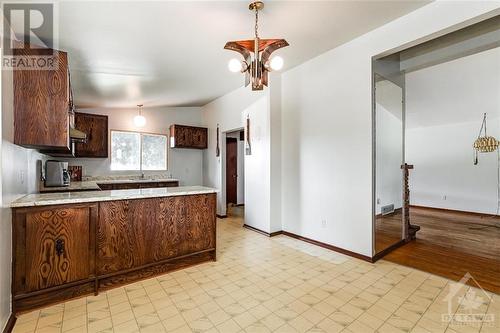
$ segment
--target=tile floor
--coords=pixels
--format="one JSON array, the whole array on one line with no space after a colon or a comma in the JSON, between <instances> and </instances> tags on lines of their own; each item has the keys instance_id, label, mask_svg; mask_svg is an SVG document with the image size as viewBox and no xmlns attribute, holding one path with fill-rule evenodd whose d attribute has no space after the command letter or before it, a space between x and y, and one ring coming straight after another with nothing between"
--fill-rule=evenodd
<instances>
[{"instance_id":1,"label":"tile floor","mask_svg":"<svg viewBox=\"0 0 500 333\"><path fill-rule=\"evenodd\" d=\"M500 332L500 296L465 286L456 284L446 279L384 261L371 264L283 236L268 238L257 233L241 228L242 218L230 218L218 221L218 261L200 265L101 293L98 297L90 296L21 315L14 329L14 333L31 332L217 332L377 332ZM451 286L454 292L449 312L446 300ZM442 320L442 315L451 312L454 319L451 323ZM472 319L474 322L459 322L459 318Z\"/></svg>"}]
</instances>

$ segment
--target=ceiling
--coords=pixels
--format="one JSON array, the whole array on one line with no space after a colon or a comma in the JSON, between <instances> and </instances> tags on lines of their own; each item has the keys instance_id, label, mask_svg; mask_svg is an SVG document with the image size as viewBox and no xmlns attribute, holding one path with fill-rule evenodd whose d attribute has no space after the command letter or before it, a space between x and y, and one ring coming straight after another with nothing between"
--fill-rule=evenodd
<instances>
[{"instance_id":1,"label":"ceiling","mask_svg":"<svg viewBox=\"0 0 500 333\"><path fill-rule=\"evenodd\" d=\"M243 75L227 71L227 61L239 54L222 49L226 41L252 38L254 15L247 9L248 1L59 1L58 48L69 52L70 66L76 105L80 107L130 107L142 102L147 106L200 106L243 85ZM268 1L260 15L259 31L262 38L285 38L291 46L276 52L285 59L285 70L290 68L425 5L428 1Z\"/></svg>"},{"instance_id":2,"label":"ceiling","mask_svg":"<svg viewBox=\"0 0 500 333\"><path fill-rule=\"evenodd\" d=\"M473 121L477 121L479 127L484 113L488 113L488 119L500 117L500 48L496 48L410 73L406 74L406 123L408 128L432 126Z\"/></svg>"}]
</instances>

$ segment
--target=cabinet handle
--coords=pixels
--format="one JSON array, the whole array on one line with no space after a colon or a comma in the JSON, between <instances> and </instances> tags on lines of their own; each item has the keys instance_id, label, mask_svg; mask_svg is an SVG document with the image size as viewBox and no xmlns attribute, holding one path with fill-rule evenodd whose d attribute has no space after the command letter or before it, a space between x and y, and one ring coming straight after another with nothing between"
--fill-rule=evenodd
<instances>
[{"instance_id":1,"label":"cabinet handle","mask_svg":"<svg viewBox=\"0 0 500 333\"><path fill-rule=\"evenodd\" d=\"M58 256L61 256L65 251L65 245L64 240L60 239L57 239L55 242L55 249Z\"/></svg>"}]
</instances>

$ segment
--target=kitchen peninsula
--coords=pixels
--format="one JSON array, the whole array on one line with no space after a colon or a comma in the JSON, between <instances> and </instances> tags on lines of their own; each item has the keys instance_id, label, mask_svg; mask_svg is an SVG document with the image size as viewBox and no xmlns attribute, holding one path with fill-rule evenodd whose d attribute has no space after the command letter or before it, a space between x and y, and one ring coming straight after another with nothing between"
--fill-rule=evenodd
<instances>
[{"instance_id":1,"label":"kitchen peninsula","mask_svg":"<svg viewBox=\"0 0 500 333\"><path fill-rule=\"evenodd\" d=\"M202 262L216 260L216 189L198 186L172 187L33 194L22 197L11 204L13 214L13 311L17 313L103 290Z\"/></svg>"}]
</instances>

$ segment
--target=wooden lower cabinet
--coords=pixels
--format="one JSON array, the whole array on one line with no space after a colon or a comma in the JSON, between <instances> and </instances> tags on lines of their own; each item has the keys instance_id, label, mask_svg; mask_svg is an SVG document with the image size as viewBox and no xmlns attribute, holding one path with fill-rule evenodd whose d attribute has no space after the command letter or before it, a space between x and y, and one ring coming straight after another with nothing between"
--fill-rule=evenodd
<instances>
[{"instance_id":1,"label":"wooden lower cabinet","mask_svg":"<svg viewBox=\"0 0 500 333\"><path fill-rule=\"evenodd\" d=\"M58 290L69 284L90 282L95 280L95 228L97 219L98 205L94 203L83 205L35 207L15 209L13 213L13 294L14 310L18 306L36 307L44 304L44 300L40 303L30 298L31 293L37 293L43 290Z\"/></svg>"},{"instance_id":2,"label":"wooden lower cabinet","mask_svg":"<svg viewBox=\"0 0 500 333\"><path fill-rule=\"evenodd\" d=\"M216 236L216 194L206 194L103 202L87 204L21 208L14 209L13 220L14 253L13 264L13 308L15 313L39 307L135 281L208 260L215 260Z\"/></svg>"}]
</instances>

